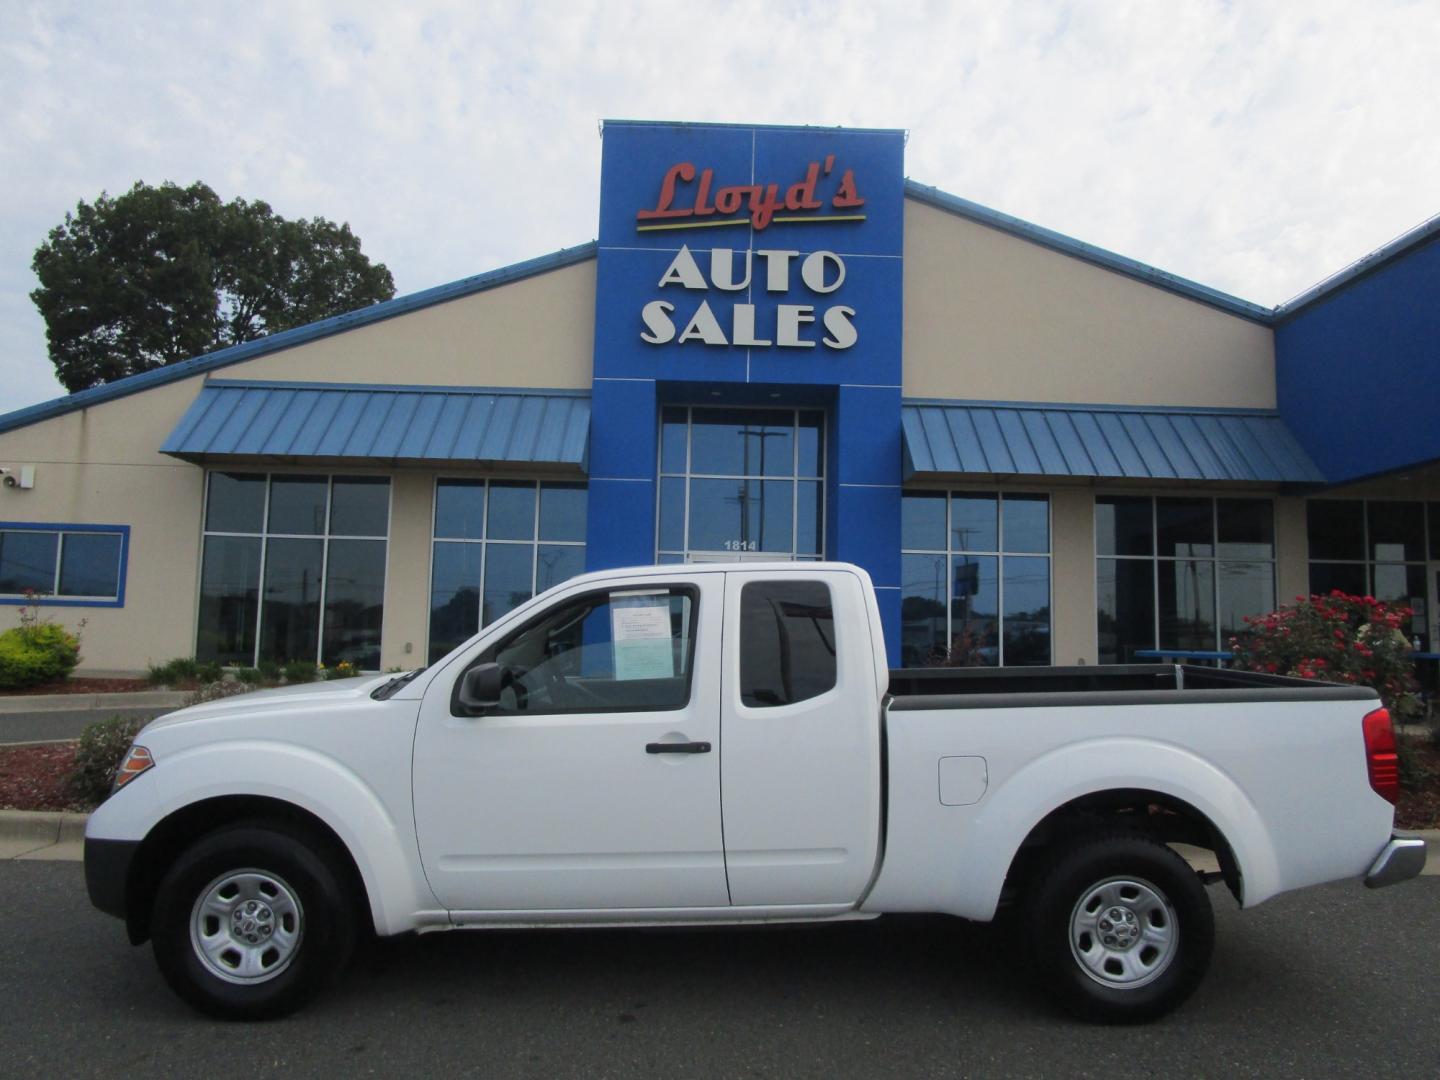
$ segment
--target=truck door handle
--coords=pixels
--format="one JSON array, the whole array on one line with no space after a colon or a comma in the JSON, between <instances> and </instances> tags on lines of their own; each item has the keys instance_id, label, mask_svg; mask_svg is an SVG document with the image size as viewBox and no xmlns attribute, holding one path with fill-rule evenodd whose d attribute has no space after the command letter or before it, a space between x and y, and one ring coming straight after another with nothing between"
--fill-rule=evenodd
<instances>
[{"instance_id":1,"label":"truck door handle","mask_svg":"<svg viewBox=\"0 0 1440 1080\"><path fill-rule=\"evenodd\" d=\"M653 742L645 744L647 754L675 753L690 754L709 753L712 748L709 742L698 741L694 742Z\"/></svg>"}]
</instances>

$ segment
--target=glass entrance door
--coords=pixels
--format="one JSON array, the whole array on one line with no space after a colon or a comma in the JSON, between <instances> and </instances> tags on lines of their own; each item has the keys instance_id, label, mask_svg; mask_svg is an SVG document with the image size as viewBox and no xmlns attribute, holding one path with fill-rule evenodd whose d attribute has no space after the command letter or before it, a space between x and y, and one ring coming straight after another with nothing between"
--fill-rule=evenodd
<instances>
[{"instance_id":1,"label":"glass entrance door","mask_svg":"<svg viewBox=\"0 0 1440 1080\"><path fill-rule=\"evenodd\" d=\"M793 409L666 407L661 416L657 563L755 559L819 559L824 555L824 419L821 411Z\"/></svg>"}]
</instances>

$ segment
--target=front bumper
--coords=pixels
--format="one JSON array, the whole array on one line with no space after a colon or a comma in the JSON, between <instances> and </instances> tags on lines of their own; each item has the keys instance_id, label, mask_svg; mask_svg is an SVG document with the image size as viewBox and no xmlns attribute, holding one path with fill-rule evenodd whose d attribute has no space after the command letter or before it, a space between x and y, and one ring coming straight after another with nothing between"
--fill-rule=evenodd
<instances>
[{"instance_id":1,"label":"front bumper","mask_svg":"<svg viewBox=\"0 0 1440 1080\"><path fill-rule=\"evenodd\" d=\"M92 904L101 911L122 919L127 918L127 889L131 865L140 846L140 841L98 839L87 836L84 843L84 866L87 891Z\"/></svg>"},{"instance_id":2,"label":"front bumper","mask_svg":"<svg viewBox=\"0 0 1440 1080\"><path fill-rule=\"evenodd\" d=\"M1427 854L1426 840L1420 838L1392 836L1388 844L1380 851L1364 879L1365 885L1370 888L1380 888L1396 884L1418 876L1426 866Z\"/></svg>"}]
</instances>

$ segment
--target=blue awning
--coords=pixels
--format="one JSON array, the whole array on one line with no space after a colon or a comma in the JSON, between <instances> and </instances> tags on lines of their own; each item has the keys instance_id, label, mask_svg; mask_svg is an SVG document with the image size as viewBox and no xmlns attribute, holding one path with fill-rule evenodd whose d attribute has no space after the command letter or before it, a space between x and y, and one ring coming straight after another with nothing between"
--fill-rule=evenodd
<instances>
[{"instance_id":1,"label":"blue awning","mask_svg":"<svg viewBox=\"0 0 1440 1080\"><path fill-rule=\"evenodd\" d=\"M204 385L198 397L161 447L163 453L198 463L221 459L247 459L280 462L335 462L465 464L513 464L555 466L583 473L587 468L590 400L584 393L557 391L212 380Z\"/></svg>"},{"instance_id":2,"label":"blue awning","mask_svg":"<svg viewBox=\"0 0 1440 1080\"><path fill-rule=\"evenodd\" d=\"M902 409L906 477L921 474L1079 477L1103 479L1151 479L1278 483L1323 483L1323 476L1276 413L1263 411L1133 408L993 402L906 402Z\"/></svg>"}]
</instances>

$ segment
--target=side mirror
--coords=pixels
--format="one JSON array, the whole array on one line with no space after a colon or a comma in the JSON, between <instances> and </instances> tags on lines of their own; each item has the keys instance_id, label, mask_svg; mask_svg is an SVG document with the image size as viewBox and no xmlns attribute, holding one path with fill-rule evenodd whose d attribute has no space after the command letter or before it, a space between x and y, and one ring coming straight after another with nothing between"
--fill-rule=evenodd
<instances>
[{"instance_id":1,"label":"side mirror","mask_svg":"<svg viewBox=\"0 0 1440 1080\"><path fill-rule=\"evenodd\" d=\"M463 676L457 696L459 704L471 715L478 715L483 711L497 706L501 697L503 673L500 665L492 662L479 664L469 669Z\"/></svg>"}]
</instances>

